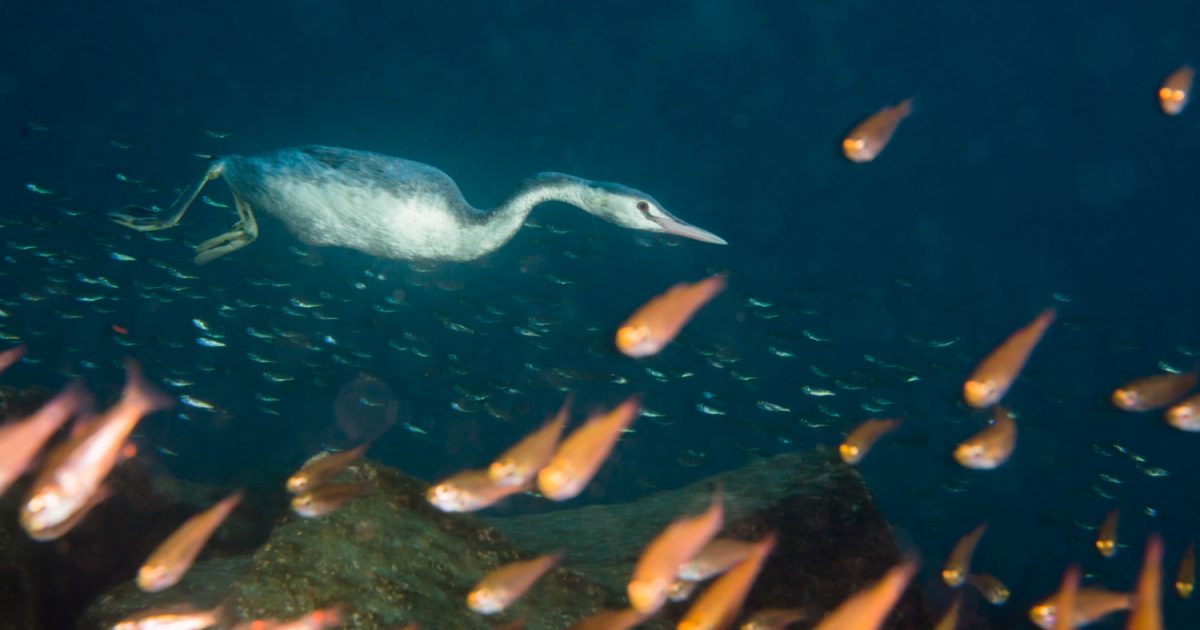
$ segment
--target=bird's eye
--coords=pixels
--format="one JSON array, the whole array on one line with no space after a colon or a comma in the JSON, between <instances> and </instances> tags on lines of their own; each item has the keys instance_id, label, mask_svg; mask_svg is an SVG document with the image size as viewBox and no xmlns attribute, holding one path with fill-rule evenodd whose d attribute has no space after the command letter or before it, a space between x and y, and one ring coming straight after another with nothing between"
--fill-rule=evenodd
<instances>
[{"instance_id":1,"label":"bird's eye","mask_svg":"<svg viewBox=\"0 0 1200 630\"><path fill-rule=\"evenodd\" d=\"M647 213L649 209L649 205L647 201L643 200L639 200L636 205L637 209L642 212Z\"/></svg>"}]
</instances>

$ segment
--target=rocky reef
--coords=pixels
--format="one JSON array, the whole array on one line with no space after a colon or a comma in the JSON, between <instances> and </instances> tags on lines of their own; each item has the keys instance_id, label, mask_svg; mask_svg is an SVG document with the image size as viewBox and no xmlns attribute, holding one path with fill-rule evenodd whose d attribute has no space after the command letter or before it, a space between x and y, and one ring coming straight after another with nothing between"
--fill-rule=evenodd
<instances>
[{"instance_id":1,"label":"rocky reef","mask_svg":"<svg viewBox=\"0 0 1200 630\"><path fill-rule=\"evenodd\" d=\"M224 603L231 617L294 617L317 607L341 604L347 613L346 628L391 629L416 620L423 628L486 628L524 617L530 630L564 628L595 610L625 607L624 584L641 548L665 525L681 514L701 512L718 485L726 498L726 535L750 540L775 530L780 541L749 597L747 608L800 607L816 618L900 560L900 551L856 470L843 464L825 450L763 458L745 467L675 490L657 492L630 503L566 509L550 513L506 518L441 513L424 502L425 483L390 467L364 461L344 476L373 482L373 493L324 518L304 519L291 514L281 517L262 546L246 557L229 557L218 538L192 572L177 587L156 595L142 594L128 581L95 601L79 628L102 628L131 611L186 602L202 607ZM565 551L564 560L507 612L487 618L468 611L464 595L488 571L512 560L557 550ZM919 593L911 587L886 627L893 630L926 629L934 625ZM671 628L687 604L675 604L643 628Z\"/></svg>"}]
</instances>

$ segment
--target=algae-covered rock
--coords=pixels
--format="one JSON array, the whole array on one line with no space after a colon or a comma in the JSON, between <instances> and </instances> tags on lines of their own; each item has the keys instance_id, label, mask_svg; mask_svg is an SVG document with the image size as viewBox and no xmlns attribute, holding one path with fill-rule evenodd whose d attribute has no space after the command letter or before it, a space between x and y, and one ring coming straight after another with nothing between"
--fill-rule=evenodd
<instances>
[{"instance_id":1,"label":"algae-covered rock","mask_svg":"<svg viewBox=\"0 0 1200 630\"><path fill-rule=\"evenodd\" d=\"M824 450L762 458L747 466L676 490L658 492L629 503L589 507L537 515L489 519L518 546L561 545L568 549L574 565L585 575L611 589L622 589L642 548L671 521L682 514L697 514L707 507L715 487L721 487L725 503L725 524L721 535L751 541L774 531L779 539L747 600L747 611L763 608L802 608L815 620L901 560L901 553L885 520L876 508L859 473ZM893 630L928 630L933 624L920 594L911 586L884 627ZM669 606L663 616L675 622L686 610L687 604Z\"/></svg>"},{"instance_id":2,"label":"algae-covered rock","mask_svg":"<svg viewBox=\"0 0 1200 630\"><path fill-rule=\"evenodd\" d=\"M521 554L493 528L473 515L441 513L423 499L427 484L388 467L364 463L360 474L374 485L373 493L324 518L308 519L290 516L277 526L269 541L255 555L246 573L234 582L228 596L230 611L241 618L295 616L322 606L341 604L347 613L346 628L395 628L416 620L424 628L489 628L505 620L527 616L530 628L564 628L584 612L621 604L615 594L592 584L571 569L557 568L545 575L521 601L501 615L488 618L472 613L465 604L466 595L478 580L497 566L554 548L531 546L529 554Z\"/></svg>"},{"instance_id":3,"label":"algae-covered rock","mask_svg":"<svg viewBox=\"0 0 1200 630\"><path fill-rule=\"evenodd\" d=\"M673 519L705 509L715 486L722 488L726 509L725 535L750 540L774 531L780 540L749 597L748 607L801 607L817 618L901 560L899 550L857 472L824 451L776 456L677 490L659 492L630 503L565 509L553 513L505 518L441 513L423 499L428 484L389 467L364 462L343 477L372 483L372 493L323 518L306 519L290 514L278 521L267 542L242 564L198 565L206 589L187 585L196 578L190 574L179 587L151 597L136 593L127 585L102 598L88 614L88 628L101 627L133 609L188 601L204 608L223 601L234 619L294 617L319 607L341 605L346 613L345 628L390 629L415 621L423 628L486 629L524 616L531 630L565 628L598 609L626 607L624 588L633 565L645 544ZM527 596L503 614L485 618L468 610L464 597L483 575L507 562L553 551L564 551L564 560L533 587ZM920 596L910 589L887 627L895 630L933 626ZM687 604L675 604L642 628L671 628Z\"/></svg>"},{"instance_id":4,"label":"algae-covered rock","mask_svg":"<svg viewBox=\"0 0 1200 630\"><path fill-rule=\"evenodd\" d=\"M77 526L60 539L47 542L33 541L17 524L17 508L29 485L26 478L0 501L1 538L4 543L0 550L0 573L6 584L0 591L20 588L22 608L3 608L31 619L21 630L53 629L78 627L80 616L100 595L130 581L151 551L185 520L222 497L229 489L203 487L153 473L137 459L119 465L106 482L113 490L112 496L92 510ZM271 523L278 517L280 497L253 483L247 484L247 499L215 534L203 552L203 558L247 555L264 543Z\"/></svg>"}]
</instances>

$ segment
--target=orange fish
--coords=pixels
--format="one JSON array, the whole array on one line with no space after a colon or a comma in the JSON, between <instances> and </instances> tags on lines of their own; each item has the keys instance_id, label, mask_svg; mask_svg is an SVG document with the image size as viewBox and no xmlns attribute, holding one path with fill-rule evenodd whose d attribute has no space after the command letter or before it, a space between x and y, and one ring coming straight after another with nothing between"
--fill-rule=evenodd
<instances>
[{"instance_id":1,"label":"orange fish","mask_svg":"<svg viewBox=\"0 0 1200 630\"><path fill-rule=\"evenodd\" d=\"M1119 509L1113 508L1106 516L1098 530L1095 546L1100 554L1104 557L1109 558L1113 557L1117 551L1117 532L1119 517Z\"/></svg>"},{"instance_id":2,"label":"orange fish","mask_svg":"<svg viewBox=\"0 0 1200 630\"><path fill-rule=\"evenodd\" d=\"M740 626L738 630L783 630L787 627L806 618L807 614L799 609L786 609L773 608L759 610L754 613Z\"/></svg>"},{"instance_id":3,"label":"orange fish","mask_svg":"<svg viewBox=\"0 0 1200 630\"><path fill-rule=\"evenodd\" d=\"M2 372L19 360L25 355L26 348L23 343L0 352L0 372Z\"/></svg>"},{"instance_id":4,"label":"orange fish","mask_svg":"<svg viewBox=\"0 0 1200 630\"><path fill-rule=\"evenodd\" d=\"M1000 406L995 406L993 413L993 423L958 445L954 453L955 460L964 467L977 470L989 470L997 468L1008 460L1015 448L1017 433L1016 424L1008 410Z\"/></svg>"},{"instance_id":5,"label":"orange fish","mask_svg":"<svg viewBox=\"0 0 1200 630\"><path fill-rule=\"evenodd\" d=\"M1046 330L1056 317L1055 309L1045 309L1032 322L1014 332L981 361L964 385L964 398L969 405L976 408L985 408L1000 401L1023 368L1034 348L1038 345Z\"/></svg>"},{"instance_id":6,"label":"orange fish","mask_svg":"<svg viewBox=\"0 0 1200 630\"><path fill-rule=\"evenodd\" d=\"M716 491L708 509L703 513L695 516L679 518L669 525L647 545L634 568L631 579L627 586L627 592L632 608L646 614L656 612L665 603L670 588L681 566L690 560L713 538L723 525L723 503L720 491Z\"/></svg>"},{"instance_id":7,"label":"orange fish","mask_svg":"<svg viewBox=\"0 0 1200 630\"><path fill-rule=\"evenodd\" d=\"M120 400L103 415L90 421L71 439L56 448L47 459L31 487L28 497L21 506L20 521L24 529L36 540L50 540L62 535L68 529L63 526L74 521L103 498L102 483L121 455L129 435L143 416L168 407L174 402L146 383L137 364L128 359L125 363L126 381Z\"/></svg>"},{"instance_id":8,"label":"orange fish","mask_svg":"<svg viewBox=\"0 0 1200 630\"><path fill-rule=\"evenodd\" d=\"M761 569L766 558L774 548L776 541L775 534L770 534L756 544L751 554L747 558L716 580L699 596L676 626L678 630L720 630L728 627L732 624Z\"/></svg>"},{"instance_id":9,"label":"orange fish","mask_svg":"<svg viewBox=\"0 0 1200 630\"><path fill-rule=\"evenodd\" d=\"M895 419L870 419L861 423L850 432L839 447L839 454L844 461L849 464L857 464L865 457L878 439L898 428L900 421Z\"/></svg>"},{"instance_id":10,"label":"orange fish","mask_svg":"<svg viewBox=\"0 0 1200 630\"><path fill-rule=\"evenodd\" d=\"M569 415L570 395L556 414L539 429L528 435L497 458L488 468L488 475L496 484L507 487L528 485L533 480L539 470L548 463L558 444Z\"/></svg>"},{"instance_id":11,"label":"orange fish","mask_svg":"<svg viewBox=\"0 0 1200 630\"><path fill-rule=\"evenodd\" d=\"M570 626L569 630L627 630L636 626L646 619L645 615L632 609L624 610L604 610L590 616Z\"/></svg>"},{"instance_id":12,"label":"orange fish","mask_svg":"<svg viewBox=\"0 0 1200 630\"><path fill-rule=\"evenodd\" d=\"M1200 431L1200 394L1195 394L1171 406L1167 411L1165 415L1166 420L1170 426L1183 431L1194 432Z\"/></svg>"},{"instance_id":13,"label":"orange fish","mask_svg":"<svg viewBox=\"0 0 1200 630\"><path fill-rule=\"evenodd\" d=\"M1197 383L1197 370L1183 374L1165 373L1138 378L1116 389L1111 396L1112 403L1120 409L1127 411L1147 411L1168 405L1180 398Z\"/></svg>"},{"instance_id":14,"label":"orange fish","mask_svg":"<svg viewBox=\"0 0 1200 630\"><path fill-rule=\"evenodd\" d=\"M290 503L291 508L299 515L308 518L314 518L324 516L340 508L350 501L368 494L372 490L372 485L369 481L362 483L332 484L323 484L295 495Z\"/></svg>"},{"instance_id":15,"label":"orange fish","mask_svg":"<svg viewBox=\"0 0 1200 630\"><path fill-rule=\"evenodd\" d=\"M815 630L878 630L904 591L916 570L917 566L916 560L910 558L887 572L880 580L873 585L852 595L829 614L816 626Z\"/></svg>"},{"instance_id":16,"label":"orange fish","mask_svg":"<svg viewBox=\"0 0 1200 630\"><path fill-rule=\"evenodd\" d=\"M638 415L641 410L636 397L631 397L609 412L592 416L581 426L564 439L546 466L539 471L537 477L538 488L544 497L557 501L568 500L578 495L590 481L611 452L621 434Z\"/></svg>"},{"instance_id":17,"label":"orange fish","mask_svg":"<svg viewBox=\"0 0 1200 630\"><path fill-rule=\"evenodd\" d=\"M1010 596L1010 591L1000 580L989 574L970 574L966 580L979 591L984 598L994 605L1001 605L1006 603Z\"/></svg>"},{"instance_id":18,"label":"orange fish","mask_svg":"<svg viewBox=\"0 0 1200 630\"><path fill-rule=\"evenodd\" d=\"M1055 604L1057 609L1062 611L1073 610L1077 607L1077 599L1080 582L1080 569L1078 565L1071 565L1064 574L1059 592L1055 598ZM1062 614L1054 621L1053 630L1073 630L1076 626L1072 618Z\"/></svg>"},{"instance_id":19,"label":"orange fish","mask_svg":"<svg viewBox=\"0 0 1200 630\"><path fill-rule=\"evenodd\" d=\"M1132 603L1131 594L1111 591L1100 588L1084 586L1079 588L1075 596L1073 624L1078 627L1092 623L1113 612L1129 609ZM1030 608L1030 618L1037 626L1046 630L1052 629L1059 619L1057 598L1057 594Z\"/></svg>"},{"instance_id":20,"label":"orange fish","mask_svg":"<svg viewBox=\"0 0 1200 630\"><path fill-rule=\"evenodd\" d=\"M561 554L542 555L530 560L512 562L496 569L483 578L468 595L467 600L468 606L477 613L486 615L501 612L525 594L539 578L552 568L561 559Z\"/></svg>"},{"instance_id":21,"label":"orange fish","mask_svg":"<svg viewBox=\"0 0 1200 630\"><path fill-rule=\"evenodd\" d=\"M1161 601L1161 567L1163 552L1163 543L1158 534L1151 534L1147 541L1142 565L1133 596L1132 608L1127 623L1127 630L1163 630Z\"/></svg>"},{"instance_id":22,"label":"orange fish","mask_svg":"<svg viewBox=\"0 0 1200 630\"><path fill-rule=\"evenodd\" d=\"M651 299L638 309L621 325L616 334L616 346L625 355L638 358L656 354L674 338L695 312L725 288L727 273L720 273L692 284L680 283L671 287L664 293Z\"/></svg>"},{"instance_id":23,"label":"orange fish","mask_svg":"<svg viewBox=\"0 0 1200 630\"><path fill-rule=\"evenodd\" d=\"M945 583L952 587L962 586L969 574L969 568L974 551L987 526L986 522L981 524L960 539L953 549L942 571L942 576Z\"/></svg>"},{"instance_id":24,"label":"orange fish","mask_svg":"<svg viewBox=\"0 0 1200 630\"><path fill-rule=\"evenodd\" d=\"M962 595L960 591L956 595L950 607L935 627L934 630L956 630L959 622L961 606Z\"/></svg>"},{"instance_id":25,"label":"orange fish","mask_svg":"<svg viewBox=\"0 0 1200 630\"><path fill-rule=\"evenodd\" d=\"M58 394L29 417L25 419L10 421L0 426L0 495L4 494L14 481L24 473L47 441L84 403L87 397L79 385L71 385Z\"/></svg>"},{"instance_id":26,"label":"orange fish","mask_svg":"<svg viewBox=\"0 0 1200 630\"><path fill-rule=\"evenodd\" d=\"M175 585L192 565L201 550L211 536L243 498L242 492L238 491L233 493L207 510L189 519L158 546L140 568L137 577L137 584L144 592L157 592Z\"/></svg>"},{"instance_id":27,"label":"orange fish","mask_svg":"<svg viewBox=\"0 0 1200 630\"><path fill-rule=\"evenodd\" d=\"M694 557L679 567L677 575L681 579L693 581L703 581L722 573L743 560L753 548L753 543L730 539L719 538L711 541L696 553Z\"/></svg>"},{"instance_id":28,"label":"orange fish","mask_svg":"<svg viewBox=\"0 0 1200 630\"><path fill-rule=\"evenodd\" d=\"M1194 541L1188 544L1180 560L1177 571L1174 585L1177 593L1182 599L1189 599L1194 589L1195 579L1195 545Z\"/></svg>"},{"instance_id":29,"label":"orange fish","mask_svg":"<svg viewBox=\"0 0 1200 630\"><path fill-rule=\"evenodd\" d=\"M327 453L313 457L298 471L289 478L286 485L288 491L293 494L298 494L327 481L351 463L359 459L370 446L370 442L366 442L352 449L334 453Z\"/></svg>"},{"instance_id":30,"label":"orange fish","mask_svg":"<svg viewBox=\"0 0 1200 630\"><path fill-rule=\"evenodd\" d=\"M525 491L528 487L518 486L514 487L498 485L491 479L486 471L478 470L467 470L456 474L429 488L426 494L427 499L432 505L445 512L470 512L486 508L496 503L505 497Z\"/></svg>"},{"instance_id":31,"label":"orange fish","mask_svg":"<svg viewBox=\"0 0 1200 630\"><path fill-rule=\"evenodd\" d=\"M255 620L234 626L233 630L323 630L335 627L343 623L344 617L340 607L335 606L312 611L299 617L288 620L264 619Z\"/></svg>"},{"instance_id":32,"label":"orange fish","mask_svg":"<svg viewBox=\"0 0 1200 630\"><path fill-rule=\"evenodd\" d=\"M912 113L913 98L908 98L896 105L885 107L858 124L846 137L842 143L842 149L846 158L853 162L862 163L874 160L890 141L899 123Z\"/></svg>"},{"instance_id":33,"label":"orange fish","mask_svg":"<svg viewBox=\"0 0 1200 630\"><path fill-rule=\"evenodd\" d=\"M1158 92L1159 102L1164 113L1171 116L1179 115L1188 103L1195 72L1190 66L1185 64L1171 73L1164 81Z\"/></svg>"},{"instance_id":34,"label":"orange fish","mask_svg":"<svg viewBox=\"0 0 1200 630\"><path fill-rule=\"evenodd\" d=\"M144 611L123 619L113 625L111 630L201 630L220 625L224 613L222 607L218 607L212 610L195 610L186 606L180 606L163 609Z\"/></svg>"}]
</instances>

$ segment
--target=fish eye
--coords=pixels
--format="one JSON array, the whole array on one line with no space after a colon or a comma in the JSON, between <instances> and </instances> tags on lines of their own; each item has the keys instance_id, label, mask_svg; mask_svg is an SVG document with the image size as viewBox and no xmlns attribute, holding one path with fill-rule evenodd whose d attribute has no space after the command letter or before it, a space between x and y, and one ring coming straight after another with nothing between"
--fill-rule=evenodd
<instances>
[{"instance_id":1,"label":"fish eye","mask_svg":"<svg viewBox=\"0 0 1200 630\"><path fill-rule=\"evenodd\" d=\"M643 200L639 200L636 205L636 208L640 211L644 213L648 213L649 209L649 205L647 201Z\"/></svg>"}]
</instances>

